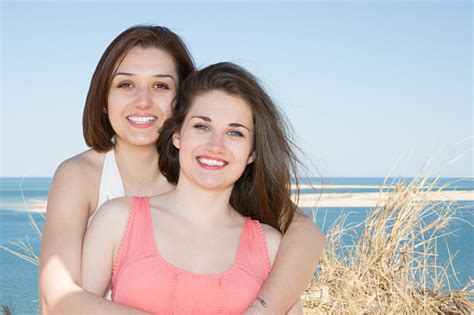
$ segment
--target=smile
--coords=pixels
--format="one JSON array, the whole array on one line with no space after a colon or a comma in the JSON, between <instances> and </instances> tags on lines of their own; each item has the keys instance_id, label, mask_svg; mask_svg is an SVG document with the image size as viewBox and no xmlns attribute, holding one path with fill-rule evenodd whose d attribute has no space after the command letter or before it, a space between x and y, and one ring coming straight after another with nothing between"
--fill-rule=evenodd
<instances>
[{"instance_id":1,"label":"smile","mask_svg":"<svg viewBox=\"0 0 474 315\"><path fill-rule=\"evenodd\" d=\"M151 122L152 122L158 118L154 116L145 116L141 117L135 116L128 116L127 119L128 120L136 124L147 124Z\"/></svg>"},{"instance_id":2,"label":"smile","mask_svg":"<svg viewBox=\"0 0 474 315\"><path fill-rule=\"evenodd\" d=\"M214 167L222 167L228 164L228 163L222 160L213 159L201 157L198 157L197 159L199 163L207 166Z\"/></svg>"}]
</instances>

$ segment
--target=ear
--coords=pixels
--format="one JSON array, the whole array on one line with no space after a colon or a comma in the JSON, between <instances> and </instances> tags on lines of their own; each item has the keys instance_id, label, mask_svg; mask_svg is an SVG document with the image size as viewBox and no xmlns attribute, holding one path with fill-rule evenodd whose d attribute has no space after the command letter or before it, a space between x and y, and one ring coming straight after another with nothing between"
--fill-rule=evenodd
<instances>
[{"instance_id":1,"label":"ear","mask_svg":"<svg viewBox=\"0 0 474 315\"><path fill-rule=\"evenodd\" d=\"M248 165L254 162L255 160L255 151L252 151L252 152L249 157L247 162L247 166Z\"/></svg>"},{"instance_id":2,"label":"ear","mask_svg":"<svg viewBox=\"0 0 474 315\"><path fill-rule=\"evenodd\" d=\"M177 96L175 96L172 101L171 107L171 111L174 110L175 107L177 102Z\"/></svg>"},{"instance_id":3,"label":"ear","mask_svg":"<svg viewBox=\"0 0 474 315\"><path fill-rule=\"evenodd\" d=\"M179 150L180 148L180 137L179 132L174 132L172 138L173 146L174 144L175 148Z\"/></svg>"}]
</instances>

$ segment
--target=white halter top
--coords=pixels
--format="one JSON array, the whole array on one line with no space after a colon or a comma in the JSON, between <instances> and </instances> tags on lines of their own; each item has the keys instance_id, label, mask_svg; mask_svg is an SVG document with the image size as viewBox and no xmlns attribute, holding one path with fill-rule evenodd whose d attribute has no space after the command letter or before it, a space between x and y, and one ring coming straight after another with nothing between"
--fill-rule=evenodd
<instances>
[{"instance_id":1,"label":"white halter top","mask_svg":"<svg viewBox=\"0 0 474 315\"><path fill-rule=\"evenodd\" d=\"M107 201L111 199L124 196L124 191L123 184L117 164L115 158L114 150L113 148L106 153L104 161L103 166L100 182L98 203L95 211L88 220L88 226L93 218L97 212L98 208ZM111 300L111 289L109 288L106 292L105 297L106 299Z\"/></svg>"},{"instance_id":2,"label":"white halter top","mask_svg":"<svg viewBox=\"0 0 474 315\"><path fill-rule=\"evenodd\" d=\"M103 166L100 182L99 195L97 207L95 211L90 217L88 221L88 225L93 218L97 212L98 208L107 201L111 199L124 196L124 189L123 184L117 164L115 158L114 149L112 149L106 153L104 161Z\"/></svg>"}]
</instances>

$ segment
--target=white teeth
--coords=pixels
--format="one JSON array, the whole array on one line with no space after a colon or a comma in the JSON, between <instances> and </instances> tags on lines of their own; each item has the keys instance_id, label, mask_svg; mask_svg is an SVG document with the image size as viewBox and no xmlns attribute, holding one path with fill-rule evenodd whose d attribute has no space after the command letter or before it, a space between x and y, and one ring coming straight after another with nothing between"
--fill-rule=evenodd
<instances>
[{"instance_id":1,"label":"white teeth","mask_svg":"<svg viewBox=\"0 0 474 315\"><path fill-rule=\"evenodd\" d=\"M145 117L129 116L127 118L128 120L138 124L145 124L150 122L156 120L156 117L152 116Z\"/></svg>"},{"instance_id":2,"label":"white teeth","mask_svg":"<svg viewBox=\"0 0 474 315\"><path fill-rule=\"evenodd\" d=\"M209 159L203 158L199 158L198 160L199 162L209 166L221 166L221 167L225 165L226 164L222 161L211 160Z\"/></svg>"}]
</instances>

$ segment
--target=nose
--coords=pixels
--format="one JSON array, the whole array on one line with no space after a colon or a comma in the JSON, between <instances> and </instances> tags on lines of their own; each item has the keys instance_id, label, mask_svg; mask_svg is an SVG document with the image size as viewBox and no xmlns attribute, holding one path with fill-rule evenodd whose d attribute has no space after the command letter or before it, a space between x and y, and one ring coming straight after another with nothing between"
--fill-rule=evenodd
<instances>
[{"instance_id":1,"label":"nose","mask_svg":"<svg viewBox=\"0 0 474 315\"><path fill-rule=\"evenodd\" d=\"M147 88L142 88L137 90L135 102L136 107L140 108L142 109L147 108L152 106L152 98L151 91Z\"/></svg>"},{"instance_id":2,"label":"nose","mask_svg":"<svg viewBox=\"0 0 474 315\"><path fill-rule=\"evenodd\" d=\"M207 148L210 152L215 153L221 153L225 152L225 146L223 136L218 133L214 132L210 135L210 137L207 144Z\"/></svg>"}]
</instances>

